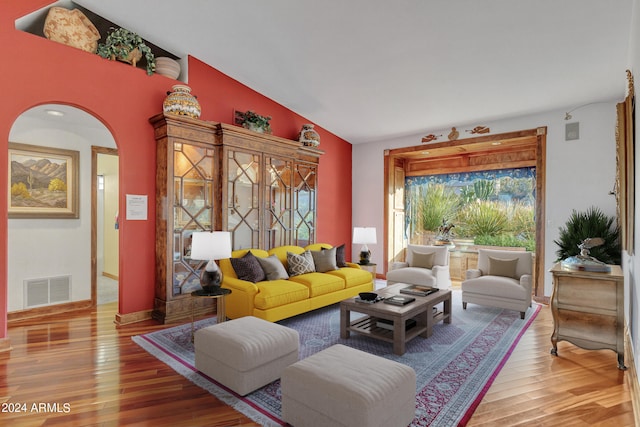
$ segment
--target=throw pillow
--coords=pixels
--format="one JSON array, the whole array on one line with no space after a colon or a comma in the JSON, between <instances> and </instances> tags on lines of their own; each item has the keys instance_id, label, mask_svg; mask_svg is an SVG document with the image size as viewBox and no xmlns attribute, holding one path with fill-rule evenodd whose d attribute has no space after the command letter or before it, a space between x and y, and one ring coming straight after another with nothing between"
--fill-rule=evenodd
<instances>
[{"instance_id":1,"label":"throw pillow","mask_svg":"<svg viewBox=\"0 0 640 427\"><path fill-rule=\"evenodd\" d=\"M256 257L250 251L240 258L231 258L230 261L239 279L249 281L254 283L265 280L265 273Z\"/></svg>"},{"instance_id":2,"label":"throw pillow","mask_svg":"<svg viewBox=\"0 0 640 427\"><path fill-rule=\"evenodd\" d=\"M429 269L433 268L435 256L435 252L424 253L413 251L412 256L412 260L411 267L417 267Z\"/></svg>"},{"instance_id":3,"label":"throw pillow","mask_svg":"<svg viewBox=\"0 0 640 427\"><path fill-rule=\"evenodd\" d=\"M337 247L336 248L336 264L338 268L347 267L348 267L345 256L345 244L343 244Z\"/></svg>"},{"instance_id":4,"label":"throw pillow","mask_svg":"<svg viewBox=\"0 0 640 427\"><path fill-rule=\"evenodd\" d=\"M269 280L288 279L289 276L285 268L282 263L277 257L276 255L272 255L266 258L260 257L256 257L266 275L266 279Z\"/></svg>"},{"instance_id":5,"label":"throw pillow","mask_svg":"<svg viewBox=\"0 0 640 427\"><path fill-rule=\"evenodd\" d=\"M291 277L303 274L315 272L315 266L311 252L308 250L299 255L287 251L288 274Z\"/></svg>"},{"instance_id":6,"label":"throw pillow","mask_svg":"<svg viewBox=\"0 0 640 427\"><path fill-rule=\"evenodd\" d=\"M324 249L320 251L311 251L316 271L322 273L329 271L337 270L338 269L336 261L336 248L332 248L330 249Z\"/></svg>"},{"instance_id":7,"label":"throw pillow","mask_svg":"<svg viewBox=\"0 0 640 427\"><path fill-rule=\"evenodd\" d=\"M489 257L489 262L488 275L503 276L503 277L516 278L516 271L518 260L518 258L512 259L501 259L497 258Z\"/></svg>"}]
</instances>

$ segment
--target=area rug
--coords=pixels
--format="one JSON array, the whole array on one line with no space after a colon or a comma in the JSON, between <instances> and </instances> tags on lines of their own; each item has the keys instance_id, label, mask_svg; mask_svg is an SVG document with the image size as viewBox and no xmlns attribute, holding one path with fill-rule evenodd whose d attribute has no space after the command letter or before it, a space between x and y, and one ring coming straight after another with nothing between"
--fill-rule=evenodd
<instances>
[{"instance_id":1,"label":"area rug","mask_svg":"<svg viewBox=\"0 0 640 427\"><path fill-rule=\"evenodd\" d=\"M523 334L538 314L540 306L534 303L523 321L519 312L469 304L467 310L462 310L460 290L453 290L452 295L453 314L451 324L436 324L430 338L418 337L407 343L405 355L395 356L391 344L352 333L349 339L340 339L339 306L334 305L279 322L298 331L300 335L300 360L334 344L342 344L411 366L415 370L417 378L416 411L412 426L464 426L468 421ZM137 344L187 378L259 424L266 426L288 425L281 419L280 381L276 381L244 397L238 395L195 369L194 364L194 350L191 341L191 323L133 337ZM196 329L215 324L215 319L205 319L195 323ZM352 318L358 318L360 314L352 312Z\"/></svg>"}]
</instances>

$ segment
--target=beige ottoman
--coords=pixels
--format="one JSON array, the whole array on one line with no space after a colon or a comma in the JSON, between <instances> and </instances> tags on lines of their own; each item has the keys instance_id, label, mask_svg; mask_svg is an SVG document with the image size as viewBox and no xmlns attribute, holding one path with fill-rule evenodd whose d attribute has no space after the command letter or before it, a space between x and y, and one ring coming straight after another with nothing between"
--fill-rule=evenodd
<instances>
[{"instance_id":1,"label":"beige ottoman","mask_svg":"<svg viewBox=\"0 0 640 427\"><path fill-rule=\"evenodd\" d=\"M298 360L299 336L298 331L254 317L249 316L228 321L196 331L194 340L195 354L195 365L198 370L237 393L243 396L279 378L283 369Z\"/></svg>"},{"instance_id":2,"label":"beige ottoman","mask_svg":"<svg viewBox=\"0 0 640 427\"><path fill-rule=\"evenodd\" d=\"M356 427L371 426L388 427L392 426L405 427L411 423L415 413L416 375L412 367L339 344L319 352L288 367L282 373L281 380L282 402L282 419L295 427L314 426L352 426Z\"/></svg>"}]
</instances>

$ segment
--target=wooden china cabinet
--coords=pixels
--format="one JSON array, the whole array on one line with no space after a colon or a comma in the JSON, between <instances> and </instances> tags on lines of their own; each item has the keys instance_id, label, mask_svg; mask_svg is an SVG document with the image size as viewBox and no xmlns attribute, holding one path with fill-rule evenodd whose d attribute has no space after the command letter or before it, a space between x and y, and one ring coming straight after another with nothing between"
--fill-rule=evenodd
<instances>
[{"instance_id":1,"label":"wooden china cabinet","mask_svg":"<svg viewBox=\"0 0 640 427\"><path fill-rule=\"evenodd\" d=\"M199 120L176 115L160 114L149 119L154 128L157 147L156 196L156 279L153 317L164 323L171 323L197 315L214 312L214 301L205 298L192 300L189 293L200 288L200 273L206 261L190 259L191 235L197 231L224 230L232 232L232 249L253 248L267 249L283 245L305 245L315 242L317 183L318 164L322 151L288 139L254 132L237 126Z\"/></svg>"}]
</instances>

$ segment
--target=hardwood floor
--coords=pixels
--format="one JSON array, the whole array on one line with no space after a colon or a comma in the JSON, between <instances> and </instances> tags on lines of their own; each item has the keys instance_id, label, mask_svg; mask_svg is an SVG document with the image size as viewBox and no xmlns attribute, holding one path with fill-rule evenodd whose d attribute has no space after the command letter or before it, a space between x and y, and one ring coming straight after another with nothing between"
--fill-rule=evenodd
<instances>
[{"instance_id":1,"label":"hardwood floor","mask_svg":"<svg viewBox=\"0 0 640 427\"><path fill-rule=\"evenodd\" d=\"M43 321L9 326L9 335L13 348L10 352L0 353L0 425L23 426L181 426L257 426L254 422L219 401L137 346L129 337L165 327L151 320L117 329L113 322L116 310L115 303L103 305L91 313L61 316ZM626 372L617 370L615 353L608 351L585 351L564 342L559 343L559 358L549 355L552 320L548 307L544 307L536 320L526 333L474 414L468 426L507 426L524 425L547 426L634 426L634 418Z\"/></svg>"}]
</instances>

